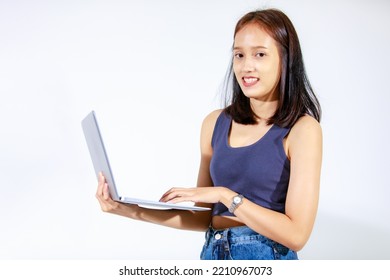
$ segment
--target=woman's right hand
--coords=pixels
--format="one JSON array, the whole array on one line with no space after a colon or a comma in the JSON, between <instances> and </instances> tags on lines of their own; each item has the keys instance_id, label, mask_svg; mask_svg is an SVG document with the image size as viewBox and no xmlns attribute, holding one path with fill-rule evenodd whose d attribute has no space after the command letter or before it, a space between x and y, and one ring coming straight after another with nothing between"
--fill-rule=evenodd
<instances>
[{"instance_id":1,"label":"woman's right hand","mask_svg":"<svg viewBox=\"0 0 390 280\"><path fill-rule=\"evenodd\" d=\"M96 194L96 197L101 207L102 211L110 213L118 214L117 211L119 210L121 203L114 201L111 197L109 193L109 188L104 176L103 176L102 172L100 172L98 178L98 186Z\"/></svg>"}]
</instances>

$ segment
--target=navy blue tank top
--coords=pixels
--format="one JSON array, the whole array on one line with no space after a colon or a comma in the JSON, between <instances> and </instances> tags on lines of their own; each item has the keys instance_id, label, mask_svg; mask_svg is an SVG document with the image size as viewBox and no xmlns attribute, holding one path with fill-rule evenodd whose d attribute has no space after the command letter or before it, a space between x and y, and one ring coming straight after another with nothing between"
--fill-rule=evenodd
<instances>
[{"instance_id":1,"label":"navy blue tank top","mask_svg":"<svg viewBox=\"0 0 390 280\"><path fill-rule=\"evenodd\" d=\"M285 204L290 174L290 162L285 153L283 145L283 140L289 132L290 128L282 128L274 124L263 137L253 144L246 146L234 148L229 145L228 139L232 121L231 117L222 111L215 124L212 140L213 155L210 164L210 173L214 186L224 186L242 195L249 200L264 207L283 213L285 212ZM227 216L233 216L222 203L216 203L213 208L212 215Z\"/></svg>"}]
</instances>

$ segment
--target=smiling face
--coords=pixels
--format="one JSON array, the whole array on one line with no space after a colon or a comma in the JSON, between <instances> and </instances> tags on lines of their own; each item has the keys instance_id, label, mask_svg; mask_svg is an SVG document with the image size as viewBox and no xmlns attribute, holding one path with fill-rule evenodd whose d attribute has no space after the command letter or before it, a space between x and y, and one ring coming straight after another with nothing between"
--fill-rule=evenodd
<instances>
[{"instance_id":1,"label":"smiling face","mask_svg":"<svg viewBox=\"0 0 390 280\"><path fill-rule=\"evenodd\" d=\"M262 101L273 101L278 99L278 84L280 79L281 65L280 56L277 43L266 31L257 24L249 23L236 33L234 41L233 56L234 54L233 65L233 69L236 78L243 92L246 97Z\"/></svg>"}]
</instances>

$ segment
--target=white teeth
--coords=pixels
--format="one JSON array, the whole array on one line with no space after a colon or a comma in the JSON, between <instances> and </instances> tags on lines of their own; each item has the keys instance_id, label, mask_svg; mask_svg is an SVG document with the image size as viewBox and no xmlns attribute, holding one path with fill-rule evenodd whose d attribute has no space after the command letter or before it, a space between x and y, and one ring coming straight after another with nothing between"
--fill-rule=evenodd
<instances>
[{"instance_id":1,"label":"white teeth","mask_svg":"<svg viewBox=\"0 0 390 280\"><path fill-rule=\"evenodd\" d=\"M244 81L247 83L252 83L257 81L259 79L255 78L244 78Z\"/></svg>"}]
</instances>

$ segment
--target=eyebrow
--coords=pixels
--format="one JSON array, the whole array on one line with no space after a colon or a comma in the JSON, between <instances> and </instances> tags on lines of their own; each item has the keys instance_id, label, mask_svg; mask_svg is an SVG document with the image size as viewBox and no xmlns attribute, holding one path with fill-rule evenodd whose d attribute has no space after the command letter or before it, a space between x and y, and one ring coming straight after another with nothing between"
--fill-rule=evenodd
<instances>
[{"instance_id":1,"label":"eyebrow","mask_svg":"<svg viewBox=\"0 0 390 280\"><path fill-rule=\"evenodd\" d=\"M253 49L268 49L267 47L263 46L254 46L249 48ZM233 46L233 50L236 50L243 49L243 47L237 46Z\"/></svg>"}]
</instances>

